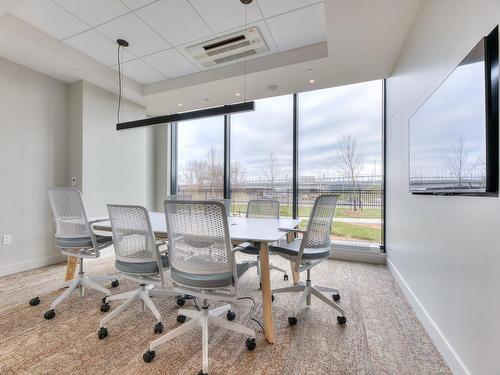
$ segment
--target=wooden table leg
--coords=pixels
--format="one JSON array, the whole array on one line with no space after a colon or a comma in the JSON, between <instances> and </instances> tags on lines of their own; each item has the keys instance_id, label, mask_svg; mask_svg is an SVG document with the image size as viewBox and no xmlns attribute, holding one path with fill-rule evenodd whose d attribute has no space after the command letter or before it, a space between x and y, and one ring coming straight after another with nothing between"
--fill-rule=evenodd
<instances>
[{"instance_id":1,"label":"wooden table leg","mask_svg":"<svg viewBox=\"0 0 500 375\"><path fill-rule=\"evenodd\" d=\"M267 242L260 242L260 249L259 258L260 256L262 291L263 312L264 326L265 336L266 340L270 343L275 343L275 337L273 320L272 311L271 288L270 272L269 261L269 246Z\"/></svg>"},{"instance_id":2,"label":"wooden table leg","mask_svg":"<svg viewBox=\"0 0 500 375\"><path fill-rule=\"evenodd\" d=\"M76 268L78 261L78 257L68 257L67 262L67 264L65 276L65 281L71 280L73 279L75 274Z\"/></svg>"},{"instance_id":3,"label":"wooden table leg","mask_svg":"<svg viewBox=\"0 0 500 375\"><path fill-rule=\"evenodd\" d=\"M294 262L290 261L290 264L292 272L292 277L294 285L295 285L299 284L300 280L300 275L299 273L295 271ZM295 233L293 232L288 232L287 235L287 242L290 243L294 241L295 239Z\"/></svg>"}]
</instances>

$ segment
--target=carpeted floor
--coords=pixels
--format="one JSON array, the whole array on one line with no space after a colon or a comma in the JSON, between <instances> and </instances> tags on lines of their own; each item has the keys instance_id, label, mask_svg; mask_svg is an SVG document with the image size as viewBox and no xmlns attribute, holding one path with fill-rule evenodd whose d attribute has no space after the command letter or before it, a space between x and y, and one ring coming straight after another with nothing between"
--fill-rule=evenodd
<instances>
[{"instance_id":1,"label":"carpeted floor","mask_svg":"<svg viewBox=\"0 0 500 375\"><path fill-rule=\"evenodd\" d=\"M311 306L300 314L298 325L289 327L286 317L299 295L287 294L277 295L273 308L277 341L274 345L266 344L262 333L257 333L257 350L248 353L244 344L245 337L225 330L210 329L210 374L451 374L449 369L414 314L385 266L328 260L313 270L313 283L338 287L342 296L340 303L346 309L347 323L344 327L337 324L335 312L313 297ZM101 295L91 290L83 300L76 294L58 306L56 318L48 322L42 316L59 292L41 295L42 302L36 307L29 306L28 300L40 290L62 279L65 265L55 265L0 278L0 374L196 374L201 368L201 331L178 338L157 350L155 361L148 364L143 362L142 355L150 342L158 336L153 333L154 319L148 312L140 313L138 304L110 324L108 337L102 341L97 338L98 322L104 316L99 310ZM241 279L242 293L257 298L256 318L261 319L258 279L253 268ZM173 297L155 301L165 319L165 332L178 326L176 319L177 306ZM113 273L113 258L108 256L86 263L88 273ZM252 306L251 302L241 301L236 308L238 322L259 329L249 318ZM279 273L272 271L273 287L286 285ZM124 291L136 286L131 282L123 281L113 292ZM280 260L273 257L272 262L279 264ZM193 307L192 302L187 302L185 307Z\"/></svg>"}]
</instances>

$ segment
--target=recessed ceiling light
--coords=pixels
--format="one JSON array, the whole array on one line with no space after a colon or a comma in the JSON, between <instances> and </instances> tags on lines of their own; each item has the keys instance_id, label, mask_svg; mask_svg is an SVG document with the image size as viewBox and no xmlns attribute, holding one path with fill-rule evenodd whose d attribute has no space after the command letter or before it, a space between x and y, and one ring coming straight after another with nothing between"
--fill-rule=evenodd
<instances>
[{"instance_id":1,"label":"recessed ceiling light","mask_svg":"<svg viewBox=\"0 0 500 375\"><path fill-rule=\"evenodd\" d=\"M315 80L314 79L310 79L308 82L311 84L314 84L315 82Z\"/></svg>"},{"instance_id":2,"label":"recessed ceiling light","mask_svg":"<svg viewBox=\"0 0 500 375\"><path fill-rule=\"evenodd\" d=\"M238 97L242 95L238 92L236 92L235 95L236 96Z\"/></svg>"},{"instance_id":3,"label":"recessed ceiling light","mask_svg":"<svg viewBox=\"0 0 500 375\"><path fill-rule=\"evenodd\" d=\"M277 91L278 87L277 85L270 85L267 87L268 91L269 91L273 93Z\"/></svg>"},{"instance_id":4,"label":"recessed ceiling light","mask_svg":"<svg viewBox=\"0 0 500 375\"><path fill-rule=\"evenodd\" d=\"M182 107L183 105L184 104L180 103L179 102L178 107Z\"/></svg>"},{"instance_id":5,"label":"recessed ceiling light","mask_svg":"<svg viewBox=\"0 0 500 375\"><path fill-rule=\"evenodd\" d=\"M307 74L311 74L313 71L313 69L307 69L306 72Z\"/></svg>"}]
</instances>

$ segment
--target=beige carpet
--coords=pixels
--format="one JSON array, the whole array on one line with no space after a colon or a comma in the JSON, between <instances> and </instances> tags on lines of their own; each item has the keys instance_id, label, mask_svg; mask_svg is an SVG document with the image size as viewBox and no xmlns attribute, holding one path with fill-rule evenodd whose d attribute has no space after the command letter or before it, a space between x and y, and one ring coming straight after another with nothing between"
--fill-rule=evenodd
<instances>
[{"instance_id":1,"label":"beige carpet","mask_svg":"<svg viewBox=\"0 0 500 375\"><path fill-rule=\"evenodd\" d=\"M291 294L279 294L273 305L277 341L274 345L266 344L262 333L258 333L256 351L248 352L244 345L244 337L224 330L210 329L210 374L451 374L449 369L420 324L385 266L329 260L318 266L313 275L314 283L339 287L342 297L340 303L346 309L347 325L338 326L335 312L313 297L312 306L299 315L299 323L291 328L287 322L288 312L299 296ZM65 265L56 265L0 278L0 374L196 374L201 368L201 331L177 339L159 349L154 362L147 364L143 362L142 355L152 340L158 336L153 333L154 319L148 312L141 315L138 304L109 325L109 337L101 341L97 339L98 322L104 316L99 310L101 296L91 290L83 300L76 294L58 306L56 318L48 322L42 316L58 293L41 295L42 301L37 307L28 306L28 300L40 290L62 279ZM177 307L174 298L155 300L165 319L165 331L175 328ZM256 318L261 319L258 284L254 268L242 277L242 292L257 298ZM106 257L86 264L88 273L104 273L113 271L113 257ZM251 302L241 301L236 309L236 320L257 330L258 326L249 320ZM286 285L279 273L272 271L273 287ZM124 280L114 292L124 291L135 285ZM192 307L192 302L188 302L185 307ZM280 264L279 258L272 261Z\"/></svg>"}]
</instances>

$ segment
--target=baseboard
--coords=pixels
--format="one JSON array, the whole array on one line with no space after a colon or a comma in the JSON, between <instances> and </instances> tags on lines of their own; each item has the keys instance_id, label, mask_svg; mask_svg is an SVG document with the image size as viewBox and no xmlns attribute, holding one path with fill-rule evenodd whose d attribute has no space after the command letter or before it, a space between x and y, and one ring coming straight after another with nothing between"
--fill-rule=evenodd
<instances>
[{"instance_id":1,"label":"baseboard","mask_svg":"<svg viewBox=\"0 0 500 375\"><path fill-rule=\"evenodd\" d=\"M386 254L378 251L367 251L353 250L339 249L333 248L331 252L331 258L335 259L359 262L381 264L386 264Z\"/></svg>"},{"instance_id":2,"label":"baseboard","mask_svg":"<svg viewBox=\"0 0 500 375\"><path fill-rule=\"evenodd\" d=\"M459 374L470 375L469 371L451 345L432 318L421 303L415 294L394 265L388 257L387 259L387 264L395 279L405 295L417 316L443 357L454 374Z\"/></svg>"},{"instance_id":3,"label":"baseboard","mask_svg":"<svg viewBox=\"0 0 500 375\"><path fill-rule=\"evenodd\" d=\"M0 265L0 276L4 276L45 266L58 263L65 261L67 257L61 254L55 254L47 256L38 258L34 258L19 262L4 265Z\"/></svg>"}]
</instances>

